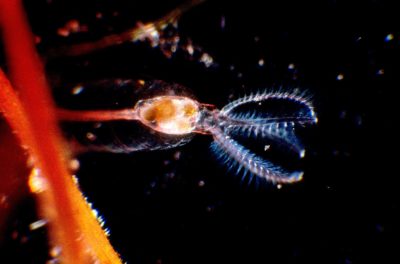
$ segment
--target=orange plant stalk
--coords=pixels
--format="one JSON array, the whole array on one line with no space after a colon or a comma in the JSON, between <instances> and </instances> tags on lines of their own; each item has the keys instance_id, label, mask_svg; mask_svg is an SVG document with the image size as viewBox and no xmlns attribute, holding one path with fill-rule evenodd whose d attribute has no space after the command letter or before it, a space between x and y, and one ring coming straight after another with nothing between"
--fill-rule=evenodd
<instances>
[{"instance_id":1,"label":"orange plant stalk","mask_svg":"<svg viewBox=\"0 0 400 264\"><path fill-rule=\"evenodd\" d=\"M61 251L59 258L62 263L73 264L100 263L121 263L119 256L113 249L99 223L71 176L67 166L69 159L68 153L60 133L55 115L55 109L50 94L42 64L35 49L32 35L20 0L0 0L0 23L8 65L9 71L13 85L18 91L18 96L4 74L0 71L0 109L19 139L22 146L25 146L33 163L31 187L37 193L39 204L39 212L42 217L49 221L50 239L50 244Z\"/></svg>"}]
</instances>

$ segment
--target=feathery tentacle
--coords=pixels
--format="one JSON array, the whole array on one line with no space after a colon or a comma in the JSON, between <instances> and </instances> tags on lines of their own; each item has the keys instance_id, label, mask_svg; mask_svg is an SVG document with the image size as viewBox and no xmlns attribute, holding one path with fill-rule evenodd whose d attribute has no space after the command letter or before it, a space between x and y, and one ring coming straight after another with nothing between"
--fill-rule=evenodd
<instances>
[{"instance_id":1,"label":"feathery tentacle","mask_svg":"<svg viewBox=\"0 0 400 264\"><path fill-rule=\"evenodd\" d=\"M250 182L253 176L255 175L267 181L274 183L293 183L301 180L303 173L298 171L294 172L289 172L278 166L258 156L238 143L229 136L224 133L222 129L218 127L213 127L210 132L213 136L215 141L213 142L212 147L213 152L216 153L218 158L223 160L230 169L237 168L236 173L238 174L242 169L244 170L243 179L244 179L247 172L250 172Z\"/></svg>"}]
</instances>

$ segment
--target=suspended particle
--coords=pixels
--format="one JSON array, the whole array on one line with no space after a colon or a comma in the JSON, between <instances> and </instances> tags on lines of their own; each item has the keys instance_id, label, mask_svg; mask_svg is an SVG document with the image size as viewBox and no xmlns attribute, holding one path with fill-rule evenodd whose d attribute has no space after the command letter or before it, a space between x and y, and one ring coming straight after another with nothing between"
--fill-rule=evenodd
<instances>
[{"instance_id":1,"label":"suspended particle","mask_svg":"<svg viewBox=\"0 0 400 264\"><path fill-rule=\"evenodd\" d=\"M210 205L206 207L206 211L210 213L214 211L215 210L215 206L211 205Z\"/></svg>"},{"instance_id":2,"label":"suspended particle","mask_svg":"<svg viewBox=\"0 0 400 264\"><path fill-rule=\"evenodd\" d=\"M362 126L363 122L363 119L361 115L357 115L355 118L355 122L356 126Z\"/></svg>"},{"instance_id":3,"label":"suspended particle","mask_svg":"<svg viewBox=\"0 0 400 264\"><path fill-rule=\"evenodd\" d=\"M78 159L71 159L68 164L68 168L72 171L77 171L79 169L80 165L80 163Z\"/></svg>"},{"instance_id":4,"label":"suspended particle","mask_svg":"<svg viewBox=\"0 0 400 264\"><path fill-rule=\"evenodd\" d=\"M97 20L98 19L102 19L103 18L103 14L101 12L97 12L95 16Z\"/></svg>"},{"instance_id":5,"label":"suspended particle","mask_svg":"<svg viewBox=\"0 0 400 264\"><path fill-rule=\"evenodd\" d=\"M75 19L74 19L65 23L65 25L57 30L57 34L60 36L64 37L68 37L71 33L76 33L89 31L87 25L81 25L79 21Z\"/></svg>"},{"instance_id":6,"label":"suspended particle","mask_svg":"<svg viewBox=\"0 0 400 264\"><path fill-rule=\"evenodd\" d=\"M86 138L90 141L95 141L97 137L96 136L96 135L90 132L89 132L87 133L86 134Z\"/></svg>"},{"instance_id":7,"label":"suspended particle","mask_svg":"<svg viewBox=\"0 0 400 264\"><path fill-rule=\"evenodd\" d=\"M221 30L224 30L226 25L226 20L225 16L221 16L220 25Z\"/></svg>"},{"instance_id":8,"label":"suspended particle","mask_svg":"<svg viewBox=\"0 0 400 264\"><path fill-rule=\"evenodd\" d=\"M77 95L81 93L84 89L85 88L81 85L78 85L71 89L71 94L73 95Z\"/></svg>"},{"instance_id":9,"label":"suspended particle","mask_svg":"<svg viewBox=\"0 0 400 264\"><path fill-rule=\"evenodd\" d=\"M200 59L200 62L204 64L207 68L213 65L213 59L209 54L205 53L203 53Z\"/></svg>"},{"instance_id":10,"label":"suspended particle","mask_svg":"<svg viewBox=\"0 0 400 264\"><path fill-rule=\"evenodd\" d=\"M386 35L385 40L385 42L389 42L393 40L394 39L394 35L390 33L391 34Z\"/></svg>"},{"instance_id":11,"label":"suspended particle","mask_svg":"<svg viewBox=\"0 0 400 264\"><path fill-rule=\"evenodd\" d=\"M179 160L181 157L181 153L182 155L181 151L176 151L173 156L174 160Z\"/></svg>"},{"instance_id":12,"label":"suspended particle","mask_svg":"<svg viewBox=\"0 0 400 264\"><path fill-rule=\"evenodd\" d=\"M47 224L47 220L43 219L40 219L40 220L33 222L29 225L29 228L31 231L36 230L43 227Z\"/></svg>"},{"instance_id":13,"label":"suspended particle","mask_svg":"<svg viewBox=\"0 0 400 264\"><path fill-rule=\"evenodd\" d=\"M62 252L62 250L60 246L53 246L49 251L50 258L51 256L53 259L56 258L60 257L60 256Z\"/></svg>"},{"instance_id":14,"label":"suspended particle","mask_svg":"<svg viewBox=\"0 0 400 264\"><path fill-rule=\"evenodd\" d=\"M185 49L190 56L193 56L194 52L194 48L192 44L190 43L186 45Z\"/></svg>"}]
</instances>

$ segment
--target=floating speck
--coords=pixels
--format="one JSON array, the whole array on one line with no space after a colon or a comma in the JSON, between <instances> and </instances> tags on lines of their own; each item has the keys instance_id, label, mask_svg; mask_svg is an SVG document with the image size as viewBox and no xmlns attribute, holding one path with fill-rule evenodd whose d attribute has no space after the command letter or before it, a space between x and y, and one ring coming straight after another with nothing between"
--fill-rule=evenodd
<instances>
[{"instance_id":1,"label":"floating speck","mask_svg":"<svg viewBox=\"0 0 400 264\"><path fill-rule=\"evenodd\" d=\"M83 91L84 87L81 85L77 85L79 86L75 86L71 91L72 96L73 95L77 95L81 93Z\"/></svg>"},{"instance_id":2,"label":"floating speck","mask_svg":"<svg viewBox=\"0 0 400 264\"><path fill-rule=\"evenodd\" d=\"M339 118L341 119L345 119L347 116L347 111L345 110L341 111L339 114Z\"/></svg>"},{"instance_id":3,"label":"floating speck","mask_svg":"<svg viewBox=\"0 0 400 264\"><path fill-rule=\"evenodd\" d=\"M355 123L357 126L361 126L363 122L362 116L358 115L355 117Z\"/></svg>"},{"instance_id":4,"label":"floating speck","mask_svg":"<svg viewBox=\"0 0 400 264\"><path fill-rule=\"evenodd\" d=\"M341 73L337 75L336 79L339 81L340 81L344 79L344 75Z\"/></svg>"},{"instance_id":5,"label":"floating speck","mask_svg":"<svg viewBox=\"0 0 400 264\"><path fill-rule=\"evenodd\" d=\"M263 64L265 63L263 59L260 59L258 62L258 64L260 67L265 65Z\"/></svg>"},{"instance_id":6,"label":"floating speck","mask_svg":"<svg viewBox=\"0 0 400 264\"><path fill-rule=\"evenodd\" d=\"M291 70L295 69L295 64L294 63L290 63L288 66L288 69Z\"/></svg>"},{"instance_id":7,"label":"floating speck","mask_svg":"<svg viewBox=\"0 0 400 264\"><path fill-rule=\"evenodd\" d=\"M384 69L380 69L377 71L377 75L384 75Z\"/></svg>"},{"instance_id":8,"label":"floating speck","mask_svg":"<svg viewBox=\"0 0 400 264\"><path fill-rule=\"evenodd\" d=\"M81 27L81 26L79 21L75 19L68 21L65 26L65 27L69 29L70 31L75 33L80 31Z\"/></svg>"},{"instance_id":9,"label":"floating speck","mask_svg":"<svg viewBox=\"0 0 400 264\"><path fill-rule=\"evenodd\" d=\"M203 53L200 59L200 63L201 61L205 66L205 67L209 68L208 67L212 66L213 62L213 58L208 54L207 53Z\"/></svg>"},{"instance_id":10,"label":"floating speck","mask_svg":"<svg viewBox=\"0 0 400 264\"><path fill-rule=\"evenodd\" d=\"M174 172L169 172L171 173L167 173L166 172L165 177L169 179L174 179L176 175Z\"/></svg>"},{"instance_id":11,"label":"floating speck","mask_svg":"<svg viewBox=\"0 0 400 264\"><path fill-rule=\"evenodd\" d=\"M189 43L188 45L187 43L186 50L190 56L193 56L194 52L194 48L193 45Z\"/></svg>"},{"instance_id":12,"label":"floating speck","mask_svg":"<svg viewBox=\"0 0 400 264\"><path fill-rule=\"evenodd\" d=\"M206 211L209 212L213 212L215 208L214 206L210 205L206 207Z\"/></svg>"},{"instance_id":13,"label":"floating speck","mask_svg":"<svg viewBox=\"0 0 400 264\"><path fill-rule=\"evenodd\" d=\"M65 25L57 30L57 34L60 36L64 37L68 37L71 33L86 32L88 31L88 29L87 25L81 25L79 21L75 19L71 19L73 20L68 21Z\"/></svg>"},{"instance_id":14,"label":"floating speck","mask_svg":"<svg viewBox=\"0 0 400 264\"><path fill-rule=\"evenodd\" d=\"M91 141L95 141L96 139L96 135L90 132L86 133L86 138Z\"/></svg>"},{"instance_id":15,"label":"floating speck","mask_svg":"<svg viewBox=\"0 0 400 264\"><path fill-rule=\"evenodd\" d=\"M394 39L394 35L390 33L391 34L386 35L385 40L385 42L389 42L393 40Z\"/></svg>"},{"instance_id":16,"label":"floating speck","mask_svg":"<svg viewBox=\"0 0 400 264\"><path fill-rule=\"evenodd\" d=\"M47 220L43 219L40 219L40 220L33 222L29 225L29 228L31 231L36 230L40 228L45 226L47 224Z\"/></svg>"},{"instance_id":17,"label":"floating speck","mask_svg":"<svg viewBox=\"0 0 400 264\"><path fill-rule=\"evenodd\" d=\"M60 28L57 30L57 34L62 37L68 37L70 33L67 29L64 28Z\"/></svg>"},{"instance_id":18,"label":"floating speck","mask_svg":"<svg viewBox=\"0 0 400 264\"><path fill-rule=\"evenodd\" d=\"M97 129L101 127L102 125L102 123L101 122L97 122L93 124L93 128Z\"/></svg>"},{"instance_id":19,"label":"floating speck","mask_svg":"<svg viewBox=\"0 0 400 264\"><path fill-rule=\"evenodd\" d=\"M150 182L150 188L154 189L156 186L157 185L155 181L151 181L153 182Z\"/></svg>"},{"instance_id":20,"label":"floating speck","mask_svg":"<svg viewBox=\"0 0 400 264\"><path fill-rule=\"evenodd\" d=\"M79 160L77 159L71 159L69 162L68 166L71 171L77 171L79 169L80 165Z\"/></svg>"},{"instance_id":21,"label":"floating speck","mask_svg":"<svg viewBox=\"0 0 400 264\"><path fill-rule=\"evenodd\" d=\"M179 160L181 156L182 152L181 154L181 151L176 151L173 156L174 158L174 160Z\"/></svg>"},{"instance_id":22,"label":"floating speck","mask_svg":"<svg viewBox=\"0 0 400 264\"><path fill-rule=\"evenodd\" d=\"M56 258L60 256L62 251L60 246L55 246L51 248L49 252L49 253L52 258Z\"/></svg>"},{"instance_id":23,"label":"floating speck","mask_svg":"<svg viewBox=\"0 0 400 264\"><path fill-rule=\"evenodd\" d=\"M220 25L221 29L224 30L226 25L226 20L225 16L221 16Z\"/></svg>"},{"instance_id":24,"label":"floating speck","mask_svg":"<svg viewBox=\"0 0 400 264\"><path fill-rule=\"evenodd\" d=\"M97 12L96 15L96 19L102 19L103 18L103 14L101 12Z\"/></svg>"},{"instance_id":25,"label":"floating speck","mask_svg":"<svg viewBox=\"0 0 400 264\"><path fill-rule=\"evenodd\" d=\"M199 188L200 187L203 187L205 184L206 183L202 180L201 179L198 183Z\"/></svg>"}]
</instances>

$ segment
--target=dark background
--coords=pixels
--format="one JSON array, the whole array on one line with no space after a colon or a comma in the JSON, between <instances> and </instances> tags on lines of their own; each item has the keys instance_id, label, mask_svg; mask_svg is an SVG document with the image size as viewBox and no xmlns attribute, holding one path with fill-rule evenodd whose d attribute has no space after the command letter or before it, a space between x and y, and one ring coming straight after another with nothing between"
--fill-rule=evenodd
<instances>
[{"instance_id":1,"label":"dark background","mask_svg":"<svg viewBox=\"0 0 400 264\"><path fill-rule=\"evenodd\" d=\"M127 154L87 153L79 156L81 168L77 174L82 189L105 220L113 244L128 263L228 263L235 261L245 263L330 263L346 264L369 263L399 263L399 218L398 171L395 167L398 155L396 123L398 98L394 94L398 88L400 31L395 5L388 1L288 1L261 3L257 1L208 1L185 14L179 22L179 34L183 41L189 38L214 58L215 64L207 69L197 58L190 58L180 50L170 59L147 43L128 43L77 58L63 57L48 62L47 70L59 104L74 104L61 96L74 83L113 78L152 78L182 84L190 88L199 101L221 107L232 99L254 91L270 88L289 90L297 87L312 94L319 120L318 125L301 130L299 134L306 146L307 154L301 165L305 173L303 182L281 187L268 185L258 189L247 186L215 160L208 147L212 140L210 136L196 135L193 140L184 146L170 150ZM38 48L44 55L50 48L88 41L134 27L138 21L150 21L160 17L179 5L182 1L85 1L38 0L25 2L33 32L42 38ZM47 256L45 248L45 230L27 233L28 242L22 246L10 239L0 251L12 260L3 263L43 263ZM17 228L23 231L35 218L33 200L22 204L11 221L10 229ZM63 38L56 35L57 29L73 18L88 26L89 31ZM93 94L93 100L107 101L102 94ZM100 19L95 19L98 12L104 16ZM265 65L257 64L262 58Z\"/></svg>"}]
</instances>

